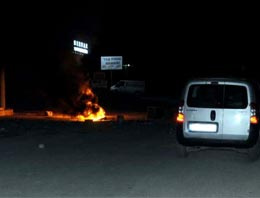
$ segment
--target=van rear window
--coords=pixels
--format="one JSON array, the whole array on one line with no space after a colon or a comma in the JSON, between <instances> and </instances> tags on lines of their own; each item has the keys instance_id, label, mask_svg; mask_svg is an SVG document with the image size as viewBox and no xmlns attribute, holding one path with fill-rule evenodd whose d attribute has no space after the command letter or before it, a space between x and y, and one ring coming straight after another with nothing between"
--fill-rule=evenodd
<instances>
[{"instance_id":1,"label":"van rear window","mask_svg":"<svg viewBox=\"0 0 260 198\"><path fill-rule=\"evenodd\" d=\"M222 108L239 109L243 109L247 107L248 103L247 95L247 91L246 87L242 86L230 85L192 85L191 87L190 85L187 101L187 105L191 107L212 108Z\"/></svg>"},{"instance_id":2,"label":"van rear window","mask_svg":"<svg viewBox=\"0 0 260 198\"><path fill-rule=\"evenodd\" d=\"M192 107L211 108L220 108L224 105L222 104L223 98L223 92L224 86L214 85L192 85L189 89L188 97L187 102L188 106Z\"/></svg>"},{"instance_id":3,"label":"van rear window","mask_svg":"<svg viewBox=\"0 0 260 198\"><path fill-rule=\"evenodd\" d=\"M224 108L239 109L243 109L247 107L248 105L247 91L246 87L240 86L227 85L228 86L225 86L224 104Z\"/></svg>"}]
</instances>

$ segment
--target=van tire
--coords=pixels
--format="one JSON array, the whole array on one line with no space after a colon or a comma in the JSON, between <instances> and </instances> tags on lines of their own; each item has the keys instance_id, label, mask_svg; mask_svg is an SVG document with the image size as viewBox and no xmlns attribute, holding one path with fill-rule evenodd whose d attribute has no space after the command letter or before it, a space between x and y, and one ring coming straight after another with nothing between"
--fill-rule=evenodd
<instances>
[{"instance_id":1,"label":"van tire","mask_svg":"<svg viewBox=\"0 0 260 198\"><path fill-rule=\"evenodd\" d=\"M184 158L188 157L188 151L187 146L185 146L177 142L177 151L178 157Z\"/></svg>"},{"instance_id":2,"label":"van tire","mask_svg":"<svg viewBox=\"0 0 260 198\"><path fill-rule=\"evenodd\" d=\"M255 161L259 159L260 155L260 142L259 137L256 143L253 147L247 149L248 159L251 161Z\"/></svg>"}]
</instances>

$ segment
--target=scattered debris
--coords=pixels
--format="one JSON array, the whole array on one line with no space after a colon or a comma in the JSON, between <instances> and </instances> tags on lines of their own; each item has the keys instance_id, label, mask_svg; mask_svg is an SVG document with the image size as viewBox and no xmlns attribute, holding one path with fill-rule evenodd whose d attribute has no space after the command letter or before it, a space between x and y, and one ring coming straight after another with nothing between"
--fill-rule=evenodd
<instances>
[{"instance_id":1,"label":"scattered debris","mask_svg":"<svg viewBox=\"0 0 260 198\"><path fill-rule=\"evenodd\" d=\"M44 149L45 147L45 145L43 144L39 144L38 147L40 149Z\"/></svg>"}]
</instances>

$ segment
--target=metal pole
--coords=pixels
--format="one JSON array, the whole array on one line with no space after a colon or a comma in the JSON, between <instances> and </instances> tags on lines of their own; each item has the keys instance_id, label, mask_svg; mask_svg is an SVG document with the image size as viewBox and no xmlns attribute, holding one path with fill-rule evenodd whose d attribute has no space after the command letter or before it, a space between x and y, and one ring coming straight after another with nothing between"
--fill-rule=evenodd
<instances>
[{"instance_id":1,"label":"metal pole","mask_svg":"<svg viewBox=\"0 0 260 198\"><path fill-rule=\"evenodd\" d=\"M0 85L1 95L0 108L1 108L5 109L6 107L5 88L5 75L4 68L1 68L0 79Z\"/></svg>"},{"instance_id":2,"label":"metal pole","mask_svg":"<svg viewBox=\"0 0 260 198\"><path fill-rule=\"evenodd\" d=\"M112 76L112 70L110 70L110 82L112 87L113 83L113 79L112 81L113 74Z\"/></svg>"}]
</instances>

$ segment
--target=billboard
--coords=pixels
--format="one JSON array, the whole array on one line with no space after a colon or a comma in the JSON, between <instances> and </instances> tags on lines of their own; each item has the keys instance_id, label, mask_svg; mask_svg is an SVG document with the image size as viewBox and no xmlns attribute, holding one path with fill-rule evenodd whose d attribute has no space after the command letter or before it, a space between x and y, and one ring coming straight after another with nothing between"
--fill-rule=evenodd
<instances>
[{"instance_id":1,"label":"billboard","mask_svg":"<svg viewBox=\"0 0 260 198\"><path fill-rule=\"evenodd\" d=\"M88 48L88 44L80 41L74 40L73 42L73 46L74 52L77 52L81 54L87 54L89 53Z\"/></svg>"},{"instance_id":2,"label":"billboard","mask_svg":"<svg viewBox=\"0 0 260 198\"><path fill-rule=\"evenodd\" d=\"M101 70L122 70L123 57L121 56L105 56L101 57Z\"/></svg>"}]
</instances>

